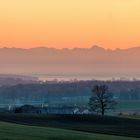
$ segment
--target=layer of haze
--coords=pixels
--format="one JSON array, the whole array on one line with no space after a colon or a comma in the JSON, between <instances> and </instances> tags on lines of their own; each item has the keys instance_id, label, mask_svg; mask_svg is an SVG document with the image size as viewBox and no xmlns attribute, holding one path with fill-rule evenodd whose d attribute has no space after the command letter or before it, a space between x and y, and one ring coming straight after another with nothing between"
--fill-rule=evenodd
<instances>
[{"instance_id":1,"label":"layer of haze","mask_svg":"<svg viewBox=\"0 0 140 140\"><path fill-rule=\"evenodd\" d=\"M16 47L29 48L39 46L46 46L58 48L88 47L90 47L94 44L97 44L106 48L112 48L110 49L119 48L126 48L140 45L140 0L0 0L0 48L5 46L10 47Z\"/></svg>"}]
</instances>

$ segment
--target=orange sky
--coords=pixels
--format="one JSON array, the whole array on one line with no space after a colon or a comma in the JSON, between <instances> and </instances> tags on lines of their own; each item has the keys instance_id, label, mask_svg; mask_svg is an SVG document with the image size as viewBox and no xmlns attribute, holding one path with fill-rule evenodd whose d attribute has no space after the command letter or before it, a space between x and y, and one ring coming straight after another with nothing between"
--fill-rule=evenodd
<instances>
[{"instance_id":1,"label":"orange sky","mask_svg":"<svg viewBox=\"0 0 140 140\"><path fill-rule=\"evenodd\" d=\"M40 46L44 46L60 48L69 47L67 48L80 47L90 47L95 44L99 45L105 48L125 48L139 46L140 44L140 0L0 0L0 47L6 46L9 47L21 47L28 48Z\"/></svg>"}]
</instances>

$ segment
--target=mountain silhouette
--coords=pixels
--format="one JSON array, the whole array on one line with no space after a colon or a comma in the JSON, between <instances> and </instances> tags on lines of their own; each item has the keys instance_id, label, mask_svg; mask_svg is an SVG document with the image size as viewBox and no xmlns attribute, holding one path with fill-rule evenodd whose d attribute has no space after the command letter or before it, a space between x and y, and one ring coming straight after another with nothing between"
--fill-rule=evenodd
<instances>
[{"instance_id":1,"label":"mountain silhouette","mask_svg":"<svg viewBox=\"0 0 140 140\"><path fill-rule=\"evenodd\" d=\"M139 71L140 67L140 47L136 47L125 49L118 49L120 48L113 50L109 49L105 49L96 45L92 46L94 47L88 48L82 48L66 49L68 48L60 49L50 48L44 47L40 47L28 49L18 48L0 48L0 73L5 74L9 73L14 74L48 74L55 75L60 74L66 75L64 74L72 75L76 74L78 75L82 75L105 76L110 76L115 77L119 76L119 77L123 76L134 77L139 77L140 75Z\"/></svg>"}]
</instances>

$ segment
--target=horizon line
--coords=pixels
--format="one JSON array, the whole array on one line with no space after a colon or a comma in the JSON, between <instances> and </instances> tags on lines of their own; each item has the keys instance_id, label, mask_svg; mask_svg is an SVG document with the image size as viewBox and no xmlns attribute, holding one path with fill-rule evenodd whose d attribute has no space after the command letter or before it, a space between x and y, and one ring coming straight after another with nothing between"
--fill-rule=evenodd
<instances>
[{"instance_id":1,"label":"horizon line","mask_svg":"<svg viewBox=\"0 0 140 140\"><path fill-rule=\"evenodd\" d=\"M90 47L77 47L69 48L65 47L61 48L50 47L44 46L39 46L27 48L21 47L11 47L3 46L5 47L0 47L0 49L22 49L26 50L37 49L41 48L42 49L51 49L62 50L66 50L64 49L68 50L83 49L97 49L95 48L99 49L97 48L101 49L114 51L117 50L127 50L135 48L140 48L140 46L131 47L125 48L118 48L120 47L115 48L111 49L113 48L106 48L102 47L99 45L94 45Z\"/></svg>"}]
</instances>

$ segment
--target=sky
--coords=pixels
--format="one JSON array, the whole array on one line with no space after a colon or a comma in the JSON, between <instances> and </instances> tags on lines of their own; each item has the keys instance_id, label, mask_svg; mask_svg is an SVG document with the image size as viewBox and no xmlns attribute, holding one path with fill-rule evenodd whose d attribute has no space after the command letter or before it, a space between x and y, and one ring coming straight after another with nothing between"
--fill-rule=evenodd
<instances>
[{"instance_id":1,"label":"sky","mask_svg":"<svg viewBox=\"0 0 140 140\"><path fill-rule=\"evenodd\" d=\"M120 48L124 49L126 48L140 46L140 0L0 0L0 47L6 47L29 48L43 46L57 48L73 48L77 47L84 48L88 48L96 44L102 47L111 49Z\"/></svg>"}]
</instances>

